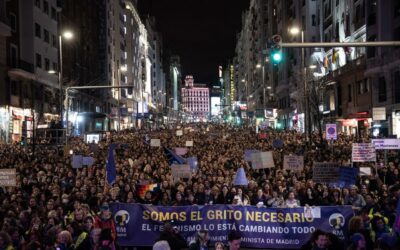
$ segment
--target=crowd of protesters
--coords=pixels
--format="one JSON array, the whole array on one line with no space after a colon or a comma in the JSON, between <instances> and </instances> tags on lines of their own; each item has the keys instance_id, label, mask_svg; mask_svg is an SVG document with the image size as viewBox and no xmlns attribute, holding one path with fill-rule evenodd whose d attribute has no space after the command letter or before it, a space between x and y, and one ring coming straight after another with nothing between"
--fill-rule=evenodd
<instances>
[{"instance_id":1,"label":"crowd of protesters","mask_svg":"<svg viewBox=\"0 0 400 250\"><path fill-rule=\"evenodd\" d=\"M350 165L352 142L369 142L371 138L361 138L340 134L337 140L328 142L315 135L308 141L297 131L264 131L266 138L261 139L254 128L244 127L234 127L212 124L182 124L183 136L176 136L176 129L142 130L130 130L109 133L97 143L85 143L80 137L70 138L69 145L74 154L91 156L96 160L92 166L78 169L71 168L71 158L65 150L42 146L34 149L16 144L0 145L0 168L16 168L17 174L17 186L0 188L0 249L113 249L118 249L114 222L108 204L115 202L151 204L162 206L175 206L217 204L253 205L271 207L283 207L352 205L355 215L349 223L349 233L346 244L352 249L374 249L378 246L389 249L400 249L398 233L399 233L400 197L400 155L398 151L390 151L385 155L381 152L377 152L377 162L359 163L356 167L371 167L371 175L359 177L355 185L348 188L340 188L314 182L312 178L312 167L314 162L337 162L343 165ZM193 140L193 145L184 156L197 156L198 168L189 180L174 180L163 146L170 149L184 147L187 140ZM244 149L273 151L275 168L254 170L244 159ZM108 147L112 142L120 145L115 151L117 177L114 184L109 185L106 180L106 160ZM304 155L304 169L298 172L283 170L283 156L289 154ZM136 194L136 184L160 183L160 189L155 192L147 192L143 199ZM234 186L234 177L239 167L244 168L249 183L247 187ZM160 139L162 147L151 147L148 142L150 138ZM320 235L310 242L310 249L325 249L317 244ZM276 138L283 142L283 147L274 147L273 143ZM364 248L357 247L364 242Z\"/></svg>"}]
</instances>

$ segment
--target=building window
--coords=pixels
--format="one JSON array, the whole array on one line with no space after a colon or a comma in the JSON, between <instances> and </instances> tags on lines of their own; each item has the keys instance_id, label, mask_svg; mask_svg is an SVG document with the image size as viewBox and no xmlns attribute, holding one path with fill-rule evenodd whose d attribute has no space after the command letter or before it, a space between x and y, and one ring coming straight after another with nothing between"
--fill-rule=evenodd
<instances>
[{"instance_id":1,"label":"building window","mask_svg":"<svg viewBox=\"0 0 400 250\"><path fill-rule=\"evenodd\" d=\"M41 68L42 66L42 58L40 54L36 53L36 67Z\"/></svg>"},{"instance_id":2,"label":"building window","mask_svg":"<svg viewBox=\"0 0 400 250\"><path fill-rule=\"evenodd\" d=\"M50 60L47 58L45 58L45 70L48 71L50 70Z\"/></svg>"},{"instance_id":3,"label":"building window","mask_svg":"<svg viewBox=\"0 0 400 250\"><path fill-rule=\"evenodd\" d=\"M57 21L57 13L55 8L53 7L51 7L51 18L56 21Z\"/></svg>"},{"instance_id":4,"label":"building window","mask_svg":"<svg viewBox=\"0 0 400 250\"><path fill-rule=\"evenodd\" d=\"M58 70L58 64L55 62L52 63L53 67L52 69L57 72Z\"/></svg>"},{"instance_id":5,"label":"building window","mask_svg":"<svg viewBox=\"0 0 400 250\"><path fill-rule=\"evenodd\" d=\"M18 63L17 58L18 58L17 53L17 46L13 44L11 44L10 47L10 63L12 68L16 68Z\"/></svg>"},{"instance_id":6,"label":"building window","mask_svg":"<svg viewBox=\"0 0 400 250\"><path fill-rule=\"evenodd\" d=\"M37 23L35 23L35 36L39 38L41 38L41 26Z\"/></svg>"},{"instance_id":7,"label":"building window","mask_svg":"<svg viewBox=\"0 0 400 250\"><path fill-rule=\"evenodd\" d=\"M317 20L316 21L316 16L314 13L312 16L312 26L316 26Z\"/></svg>"},{"instance_id":8,"label":"building window","mask_svg":"<svg viewBox=\"0 0 400 250\"><path fill-rule=\"evenodd\" d=\"M52 46L56 48L57 46L57 39L55 35L52 35Z\"/></svg>"},{"instance_id":9,"label":"building window","mask_svg":"<svg viewBox=\"0 0 400 250\"><path fill-rule=\"evenodd\" d=\"M43 12L48 15L49 13L49 5L47 1L45 0L43 2Z\"/></svg>"},{"instance_id":10,"label":"building window","mask_svg":"<svg viewBox=\"0 0 400 250\"><path fill-rule=\"evenodd\" d=\"M386 102L387 98L386 87L386 82L385 77L380 77L378 83L378 101L381 102Z\"/></svg>"},{"instance_id":11,"label":"building window","mask_svg":"<svg viewBox=\"0 0 400 250\"><path fill-rule=\"evenodd\" d=\"M41 0L35 0L35 6L39 8L41 7Z\"/></svg>"},{"instance_id":12,"label":"building window","mask_svg":"<svg viewBox=\"0 0 400 250\"><path fill-rule=\"evenodd\" d=\"M400 71L396 71L394 74L393 80L394 90L394 95L395 103L400 103Z\"/></svg>"},{"instance_id":13,"label":"building window","mask_svg":"<svg viewBox=\"0 0 400 250\"><path fill-rule=\"evenodd\" d=\"M368 93L369 91L369 85L367 79L365 79L357 82L358 88L358 93L361 94Z\"/></svg>"},{"instance_id":14,"label":"building window","mask_svg":"<svg viewBox=\"0 0 400 250\"><path fill-rule=\"evenodd\" d=\"M48 30L44 29L44 41L48 43L49 43L49 34Z\"/></svg>"},{"instance_id":15,"label":"building window","mask_svg":"<svg viewBox=\"0 0 400 250\"><path fill-rule=\"evenodd\" d=\"M348 86L348 102L352 102L352 87L350 83Z\"/></svg>"},{"instance_id":16,"label":"building window","mask_svg":"<svg viewBox=\"0 0 400 250\"><path fill-rule=\"evenodd\" d=\"M10 13L9 16L10 22L10 26L12 30L12 31L16 31L17 27L17 19L15 14L14 13Z\"/></svg>"}]
</instances>

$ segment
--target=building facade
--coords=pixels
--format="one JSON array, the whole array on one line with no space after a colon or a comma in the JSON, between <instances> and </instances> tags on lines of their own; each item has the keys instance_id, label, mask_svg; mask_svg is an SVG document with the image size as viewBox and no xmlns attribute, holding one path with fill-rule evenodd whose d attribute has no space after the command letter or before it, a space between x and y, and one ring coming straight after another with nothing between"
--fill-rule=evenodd
<instances>
[{"instance_id":1,"label":"building facade","mask_svg":"<svg viewBox=\"0 0 400 250\"><path fill-rule=\"evenodd\" d=\"M8 123L8 129L2 129L2 138L9 142L22 140L33 137L33 127L41 123L49 123L60 119L60 89L57 76L49 72L58 70L58 15L59 9L55 0L33 0L31 1L5 1L1 1L2 11L2 20L8 20L10 29L10 36L6 36L5 47L1 48L6 57L6 70L5 78L1 78L2 86L1 110L2 116L2 126Z\"/></svg>"},{"instance_id":2,"label":"building facade","mask_svg":"<svg viewBox=\"0 0 400 250\"><path fill-rule=\"evenodd\" d=\"M195 121L205 120L209 118L210 112L210 91L206 84L195 84L193 76L189 75L185 77L185 87L181 89L182 99L182 110L189 115L193 117Z\"/></svg>"}]
</instances>

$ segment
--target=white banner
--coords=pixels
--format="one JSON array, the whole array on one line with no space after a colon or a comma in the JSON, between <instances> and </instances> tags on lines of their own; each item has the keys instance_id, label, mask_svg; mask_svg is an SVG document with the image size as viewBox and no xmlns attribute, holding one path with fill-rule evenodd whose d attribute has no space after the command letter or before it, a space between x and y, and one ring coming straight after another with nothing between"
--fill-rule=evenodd
<instances>
[{"instance_id":1,"label":"white banner","mask_svg":"<svg viewBox=\"0 0 400 250\"><path fill-rule=\"evenodd\" d=\"M171 166L172 176L175 178L190 178L192 173L189 164L174 164L172 165Z\"/></svg>"},{"instance_id":2,"label":"white banner","mask_svg":"<svg viewBox=\"0 0 400 250\"><path fill-rule=\"evenodd\" d=\"M0 187L16 186L16 169L0 169Z\"/></svg>"},{"instance_id":3,"label":"white banner","mask_svg":"<svg viewBox=\"0 0 400 250\"><path fill-rule=\"evenodd\" d=\"M193 147L193 141L186 141L185 146L188 147Z\"/></svg>"},{"instance_id":4,"label":"white banner","mask_svg":"<svg viewBox=\"0 0 400 250\"><path fill-rule=\"evenodd\" d=\"M374 145L371 143L353 143L352 148L352 161L355 162L376 162L376 151Z\"/></svg>"},{"instance_id":5,"label":"white banner","mask_svg":"<svg viewBox=\"0 0 400 250\"><path fill-rule=\"evenodd\" d=\"M183 135L183 131L181 130L177 130L176 133L177 136L182 136Z\"/></svg>"},{"instance_id":6,"label":"white banner","mask_svg":"<svg viewBox=\"0 0 400 250\"><path fill-rule=\"evenodd\" d=\"M337 140L337 129L336 124L326 124L326 140Z\"/></svg>"},{"instance_id":7,"label":"white banner","mask_svg":"<svg viewBox=\"0 0 400 250\"><path fill-rule=\"evenodd\" d=\"M267 151L269 152L254 152L251 156L251 161L253 170L254 169L273 168L275 167L273 159L273 155L272 151Z\"/></svg>"},{"instance_id":8,"label":"white banner","mask_svg":"<svg viewBox=\"0 0 400 250\"><path fill-rule=\"evenodd\" d=\"M160 139L151 139L150 144L152 147L160 147L161 146Z\"/></svg>"},{"instance_id":9,"label":"white banner","mask_svg":"<svg viewBox=\"0 0 400 250\"><path fill-rule=\"evenodd\" d=\"M291 155L285 155L284 158L283 168L288 170L299 171L303 170L304 166L304 158L303 156Z\"/></svg>"},{"instance_id":10,"label":"white banner","mask_svg":"<svg viewBox=\"0 0 400 250\"><path fill-rule=\"evenodd\" d=\"M372 139L371 141L375 148L375 149L379 150L390 149L400 149L400 139Z\"/></svg>"}]
</instances>

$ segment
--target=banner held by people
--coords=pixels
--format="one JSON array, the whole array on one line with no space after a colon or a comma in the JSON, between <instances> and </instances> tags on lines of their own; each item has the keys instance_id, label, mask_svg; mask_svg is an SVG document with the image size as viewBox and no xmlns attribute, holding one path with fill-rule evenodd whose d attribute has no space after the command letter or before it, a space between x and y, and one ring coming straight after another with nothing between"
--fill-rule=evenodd
<instances>
[{"instance_id":1,"label":"banner held by people","mask_svg":"<svg viewBox=\"0 0 400 250\"><path fill-rule=\"evenodd\" d=\"M110 206L114 216L119 246L152 246L162 230L165 222L171 221L189 243L199 230L208 230L210 238L212 244L218 241L227 243L227 236L230 231L240 231L242 242L241 246L252 248L294 249L298 249L308 241L313 231L318 229L335 234L340 240L344 241L350 218L353 214L351 206L332 206L320 207L320 216L305 217L303 207L295 208L258 208L254 206L237 206L227 205L169 207L132 204L114 203Z\"/></svg>"}]
</instances>

